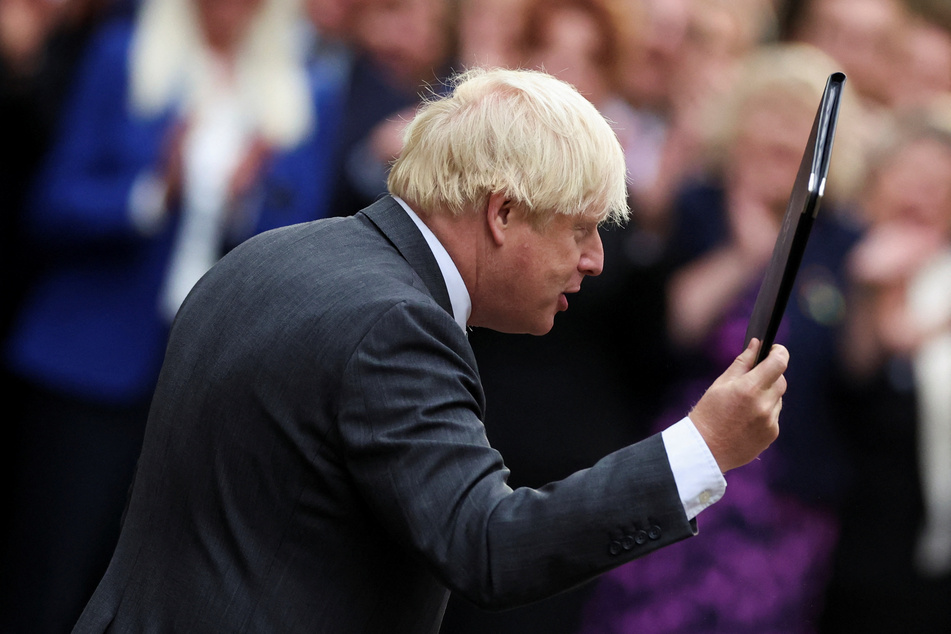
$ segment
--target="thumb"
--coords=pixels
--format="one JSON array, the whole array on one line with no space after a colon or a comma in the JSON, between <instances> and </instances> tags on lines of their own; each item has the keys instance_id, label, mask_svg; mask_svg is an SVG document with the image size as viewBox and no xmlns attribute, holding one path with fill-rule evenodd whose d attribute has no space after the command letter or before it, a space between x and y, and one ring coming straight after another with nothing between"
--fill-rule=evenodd
<instances>
[{"instance_id":1,"label":"thumb","mask_svg":"<svg viewBox=\"0 0 951 634\"><path fill-rule=\"evenodd\" d=\"M722 375L726 379L736 378L745 374L753 368L761 343L757 338L752 338L744 351L738 356Z\"/></svg>"}]
</instances>

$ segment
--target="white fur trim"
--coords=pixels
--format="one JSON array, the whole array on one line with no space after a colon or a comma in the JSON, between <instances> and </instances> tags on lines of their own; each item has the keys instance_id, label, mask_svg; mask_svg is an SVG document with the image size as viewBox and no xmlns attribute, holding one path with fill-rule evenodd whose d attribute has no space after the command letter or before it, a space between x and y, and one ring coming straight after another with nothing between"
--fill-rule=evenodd
<instances>
[{"instance_id":1,"label":"white fur trim","mask_svg":"<svg viewBox=\"0 0 951 634\"><path fill-rule=\"evenodd\" d=\"M288 147L297 144L315 126L311 93L302 51L295 39L297 34L298 4L296 0L264 0L261 11L254 20L237 56L237 90L255 127L265 139L277 146ZM130 60L131 105L134 112L147 117L156 115L175 104L186 114L203 102L203 87L209 82L209 55L203 43L193 0L144 0L140 10Z\"/></svg>"}]
</instances>

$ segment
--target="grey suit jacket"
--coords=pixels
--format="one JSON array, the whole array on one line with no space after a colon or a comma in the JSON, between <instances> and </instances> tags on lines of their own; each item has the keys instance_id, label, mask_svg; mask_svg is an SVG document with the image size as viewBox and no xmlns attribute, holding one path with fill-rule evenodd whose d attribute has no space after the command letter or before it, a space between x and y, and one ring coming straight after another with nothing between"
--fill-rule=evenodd
<instances>
[{"instance_id":1,"label":"grey suit jacket","mask_svg":"<svg viewBox=\"0 0 951 634\"><path fill-rule=\"evenodd\" d=\"M591 468L537 490L510 488L501 456L489 446L481 421L485 403L476 364L464 333L451 316L447 290L433 256L417 228L395 201L388 197L352 217L329 219L272 231L248 241L226 256L201 280L182 307L171 334L119 543L107 572L76 627L75 632L271 632L370 633L437 632L450 589L487 608L503 608L539 599L583 582L601 572L695 533L695 525L686 519L659 435L610 455Z\"/></svg>"}]
</instances>

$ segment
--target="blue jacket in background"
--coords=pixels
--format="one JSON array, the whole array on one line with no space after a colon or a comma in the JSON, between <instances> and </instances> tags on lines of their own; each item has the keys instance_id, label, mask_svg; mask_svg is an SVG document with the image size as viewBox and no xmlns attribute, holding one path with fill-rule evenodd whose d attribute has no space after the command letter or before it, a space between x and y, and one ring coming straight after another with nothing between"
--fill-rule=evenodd
<instances>
[{"instance_id":1,"label":"blue jacket in background","mask_svg":"<svg viewBox=\"0 0 951 634\"><path fill-rule=\"evenodd\" d=\"M71 99L66 103L57 140L40 172L26 220L30 236L42 252L43 270L26 298L7 345L7 361L14 372L45 387L81 397L115 403L131 402L151 395L162 361L169 326L157 308L176 233L178 214L171 214L171 222L153 234L145 235L134 225L129 210L130 193L137 177L161 165L163 145L177 114L173 106L156 118L144 119L130 111L129 52L135 27L133 22L122 21L108 24L92 43L79 69ZM316 126L297 147L277 150L267 164L254 193L245 201L256 223L225 248L262 231L326 216L332 159L341 107L338 86L312 71Z\"/></svg>"}]
</instances>

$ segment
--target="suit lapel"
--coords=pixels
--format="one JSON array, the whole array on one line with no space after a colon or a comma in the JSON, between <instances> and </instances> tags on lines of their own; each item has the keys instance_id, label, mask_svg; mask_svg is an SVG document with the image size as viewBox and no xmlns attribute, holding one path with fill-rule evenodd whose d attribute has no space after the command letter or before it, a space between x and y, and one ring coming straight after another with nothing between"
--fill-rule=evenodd
<instances>
[{"instance_id":1,"label":"suit lapel","mask_svg":"<svg viewBox=\"0 0 951 634\"><path fill-rule=\"evenodd\" d=\"M367 216L390 241L418 274L437 303L452 315L452 308L446 284L432 251L413 221L392 197L387 196L360 211Z\"/></svg>"}]
</instances>

